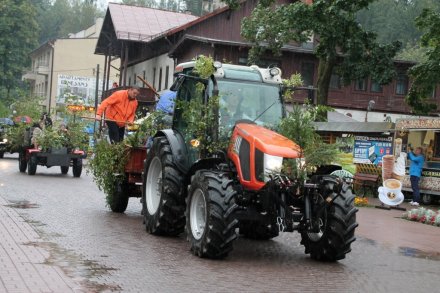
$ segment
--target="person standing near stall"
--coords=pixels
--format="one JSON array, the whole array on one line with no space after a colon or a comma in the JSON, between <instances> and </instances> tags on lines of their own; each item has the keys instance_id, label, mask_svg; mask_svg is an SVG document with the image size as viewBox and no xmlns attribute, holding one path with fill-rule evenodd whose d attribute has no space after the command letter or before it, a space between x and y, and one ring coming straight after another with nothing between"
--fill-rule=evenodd
<instances>
[{"instance_id":1,"label":"person standing near stall","mask_svg":"<svg viewBox=\"0 0 440 293\"><path fill-rule=\"evenodd\" d=\"M100 120L103 113L105 110L106 119L106 123L108 127L110 140L113 143L121 142L124 138L125 128L126 124L134 123L135 114L138 104L136 99L140 92L140 87L133 86L126 90L120 90L115 92L101 103L97 110L96 119Z\"/></svg>"},{"instance_id":2,"label":"person standing near stall","mask_svg":"<svg viewBox=\"0 0 440 293\"><path fill-rule=\"evenodd\" d=\"M410 203L410 205L417 206L419 206L420 194L419 187L419 183L422 173L422 172L423 167L425 159L424 161L423 151L421 147L417 147L412 151L408 153L408 159L411 160L410 169L409 167L411 185L413 192L413 199Z\"/></svg>"}]
</instances>

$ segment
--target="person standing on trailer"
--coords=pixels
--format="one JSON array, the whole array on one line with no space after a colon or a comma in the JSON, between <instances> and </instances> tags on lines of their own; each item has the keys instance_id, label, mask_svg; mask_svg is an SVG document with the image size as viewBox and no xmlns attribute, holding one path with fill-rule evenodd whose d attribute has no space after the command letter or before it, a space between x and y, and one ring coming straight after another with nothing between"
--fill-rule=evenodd
<instances>
[{"instance_id":1,"label":"person standing on trailer","mask_svg":"<svg viewBox=\"0 0 440 293\"><path fill-rule=\"evenodd\" d=\"M126 90L122 90L116 91L101 103L97 110L96 120L100 120L103 113L105 110L106 119L106 123L108 127L110 139L111 143L117 143L122 141L124 137L125 129L126 124L130 124L134 122L135 114L138 105L138 101L136 99L140 92L140 87L133 86Z\"/></svg>"}]
</instances>

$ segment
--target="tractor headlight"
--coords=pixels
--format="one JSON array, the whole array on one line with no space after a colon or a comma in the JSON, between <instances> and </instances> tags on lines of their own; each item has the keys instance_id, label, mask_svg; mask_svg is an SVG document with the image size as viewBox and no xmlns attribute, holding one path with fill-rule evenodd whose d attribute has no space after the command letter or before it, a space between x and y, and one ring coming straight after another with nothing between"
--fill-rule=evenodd
<instances>
[{"instance_id":1,"label":"tractor headlight","mask_svg":"<svg viewBox=\"0 0 440 293\"><path fill-rule=\"evenodd\" d=\"M281 172L283 161L283 157L276 156L265 154L264 155L264 179L266 183L269 179L269 175Z\"/></svg>"},{"instance_id":2,"label":"tractor headlight","mask_svg":"<svg viewBox=\"0 0 440 293\"><path fill-rule=\"evenodd\" d=\"M3 143L7 143L8 141L8 139L7 138L3 138Z\"/></svg>"}]
</instances>

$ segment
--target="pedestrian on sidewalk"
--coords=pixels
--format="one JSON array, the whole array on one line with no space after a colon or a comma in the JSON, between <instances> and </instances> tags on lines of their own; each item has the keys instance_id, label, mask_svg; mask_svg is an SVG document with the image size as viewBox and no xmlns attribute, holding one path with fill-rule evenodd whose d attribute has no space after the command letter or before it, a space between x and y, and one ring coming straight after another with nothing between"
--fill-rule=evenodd
<instances>
[{"instance_id":1,"label":"pedestrian on sidewalk","mask_svg":"<svg viewBox=\"0 0 440 293\"><path fill-rule=\"evenodd\" d=\"M120 90L115 92L101 103L97 110L96 119L100 120L103 113L105 110L106 119L106 123L108 127L110 139L111 143L117 143L122 141L124 137L125 129L126 124L131 124L134 122L135 114L138 104L136 99L140 92L140 87L133 86L126 90Z\"/></svg>"},{"instance_id":2,"label":"pedestrian on sidewalk","mask_svg":"<svg viewBox=\"0 0 440 293\"><path fill-rule=\"evenodd\" d=\"M423 155L423 151L421 147L414 148L416 149L408 153L408 159L411 160L410 169L409 167L411 185L413 192L413 198L410 204L414 206L419 206L420 194L419 187L419 183L422 173L423 166L425 160Z\"/></svg>"}]
</instances>

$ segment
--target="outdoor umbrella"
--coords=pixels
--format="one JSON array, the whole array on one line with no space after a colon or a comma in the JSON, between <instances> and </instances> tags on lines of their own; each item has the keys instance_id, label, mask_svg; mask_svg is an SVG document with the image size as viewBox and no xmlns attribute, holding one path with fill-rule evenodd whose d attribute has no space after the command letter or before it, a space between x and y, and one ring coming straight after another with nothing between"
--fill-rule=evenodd
<instances>
[{"instance_id":1,"label":"outdoor umbrella","mask_svg":"<svg viewBox=\"0 0 440 293\"><path fill-rule=\"evenodd\" d=\"M15 118L15 122L29 123L32 123L32 119L28 116L18 116Z\"/></svg>"}]
</instances>

